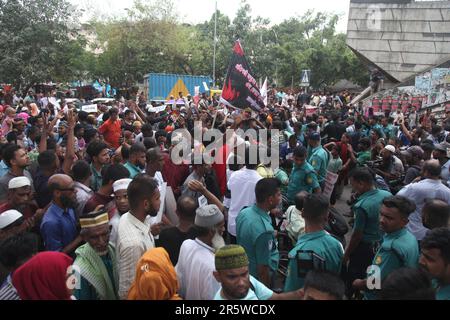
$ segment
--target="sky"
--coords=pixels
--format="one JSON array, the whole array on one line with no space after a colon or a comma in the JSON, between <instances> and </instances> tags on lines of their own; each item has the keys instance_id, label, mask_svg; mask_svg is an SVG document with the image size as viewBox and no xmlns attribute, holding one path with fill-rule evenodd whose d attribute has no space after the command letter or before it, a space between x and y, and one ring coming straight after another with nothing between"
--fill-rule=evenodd
<instances>
[{"instance_id":1,"label":"sky","mask_svg":"<svg viewBox=\"0 0 450 320\"><path fill-rule=\"evenodd\" d=\"M346 32L349 7L350 0L247 0L252 9L251 13L254 18L259 15L265 18L269 18L272 23L279 23L291 17L300 16L309 9L313 9L317 11L333 13L341 15L337 28L338 32ZM193 24L200 23L210 19L214 13L215 7L215 0L174 0L175 7L179 14L181 22ZM133 5L133 0L70 0L73 4L77 4L82 7L89 8L88 12L107 13L114 15L125 15L125 8L129 8ZM218 9L233 19L240 5L241 0L217 0Z\"/></svg>"}]
</instances>

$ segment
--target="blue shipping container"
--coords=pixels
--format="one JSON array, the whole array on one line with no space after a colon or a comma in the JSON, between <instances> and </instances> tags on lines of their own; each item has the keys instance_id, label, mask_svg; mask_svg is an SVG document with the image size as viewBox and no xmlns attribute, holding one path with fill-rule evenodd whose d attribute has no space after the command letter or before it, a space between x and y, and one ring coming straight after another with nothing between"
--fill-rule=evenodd
<instances>
[{"instance_id":1,"label":"blue shipping container","mask_svg":"<svg viewBox=\"0 0 450 320\"><path fill-rule=\"evenodd\" d=\"M196 86L200 87L200 93L203 93L209 90L212 81L211 77L204 76L181 75L175 74L149 73L145 76L144 83L146 86L148 101L167 101L172 94L177 99L179 92L183 92L184 97L189 94L193 96L195 93L195 88Z\"/></svg>"}]
</instances>

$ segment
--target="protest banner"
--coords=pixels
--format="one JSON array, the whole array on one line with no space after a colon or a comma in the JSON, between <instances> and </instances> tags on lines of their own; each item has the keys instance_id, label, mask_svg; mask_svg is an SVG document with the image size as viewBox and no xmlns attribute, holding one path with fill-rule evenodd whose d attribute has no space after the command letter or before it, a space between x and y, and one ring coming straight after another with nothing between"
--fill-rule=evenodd
<instances>
[{"instance_id":1,"label":"protest banner","mask_svg":"<svg viewBox=\"0 0 450 320\"><path fill-rule=\"evenodd\" d=\"M328 200L330 199L335 185L339 176L339 175L329 171L327 171L327 172L324 189L322 193Z\"/></svg>"},{"instance_id":2,"label":"protest banner","mask_svg":"<svg viewBox=\"0 0 450 320\"><path fill-rule=\"evenodd\" d=\"M252 74L250 67L244 55L243 49L239 40L237 40L234 45L233 54L230 62L221 97L220 102L228 106L243 109L250 107L255 111L258 112L265 107L263 97L262 97L256 81Z\"/></svg>"}]
</instances>

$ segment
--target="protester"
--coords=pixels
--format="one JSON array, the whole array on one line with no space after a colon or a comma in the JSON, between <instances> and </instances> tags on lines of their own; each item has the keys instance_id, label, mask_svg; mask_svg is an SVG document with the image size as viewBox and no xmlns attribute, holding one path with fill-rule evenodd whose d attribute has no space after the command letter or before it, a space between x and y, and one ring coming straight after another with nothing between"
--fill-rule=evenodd
<instances>
[{"instance_id":1,"label":"protester","mask_svg":"<svg viewBox=\"0 0 450 320\"><path fill-rule=\"evenodd\" d=\"M73 260L66 254L59 252L40 252L26 262L15 271L12 277L12 284L17 291L18 295L21 300L71 300L71 291L67 284L67 280L68 269L72 264Z\"/></svg>"},{"instance_id":2,"label":"protester","mask_svg":"<svg viewBox=\"0 0 450 320\"><path fill-rule=\"evenodd\" d=\"M419 182L411 184L399 191L398 195L403 196L413 201L416 206L416 210L410 215L407 227L410 232L420 241L424 238L428 230L423 224L421 211L427 199L434 199L441 200L450 205L450 189L443 184L440 179L441 167L437 160L429 160L424 163L421 176L425 179Z\"/></svg>"},{"instance_id":3,"label":"protester","mask_svg":"<svg viewBox=\"0 0 450 320\"><path fill-rule=\"evenodd\" d=\"M296 300L300 299L300 291L279 294L272 291L259 281L249 274L249 262L244 248L238 245L229 245L221 248L215 253L215 265L214 278L221 284L221 288L215 295L214 300Z\"/></svg>"},{"instance_id":4,"label":"protester","mask_svg":"<svg viewBox=\"0 0 450 320\"><path fill-rule=\"evenodd\" d=\"M117 300L118 277L116 256L115 249L109 242L110 231L109 220L107 212L103 211L85 215L79 218L81 229L81 236L86 243L76 250L76 258L73 266L77 266L80 273L80 282L77 289L74 292L74 296L79 300Z\"/></svg>"},{"instance_id":5,"label":"protester","mask_svg":"<svg viewBox=\"0 0 450 320\"><path fill-rule=\"evenodd\" d=\"M155 246L154 239L150 231L150 218L158 213L160 205L160 196L157 181L146 175L141 174L135 177L127 189L127 194L130 207L130 211L121 216L118 229L117 248L117 254L119 278L119 288L118 290L120 299L126 299L129 289L135 278L136 265L141 256L148 250Z\"/></svg>"},{"instance_id":6,"label":"protester","mask_svg":"<svg viewBox=\"0 0 450 320\"><path fill-rule=\"evenodd\" d=\"M197 230L197 236L194 241L189 239L184 241L181 247L178 262L176 266L176 270L180 287L180 292L181 297L187 300L211 300L219 288L219 284L213 276L213 271L215 270L214 259L214 253L226 244L223 238L224 226L224 217L222 213L216 205L207 205L197 209L196 212L194 224Z\"/></svg>"},{"instance_id":7,"label":"protester","mask_svg":"<svg viewBox=\"0 0 450 320\"><path fill-rule=\"evenodd\" d=\"M67 254L73 254L76 248L81 244L82 240L79 234L74 209L77 205L76 200L76 193L73 180L68 175L57 174L50 177L48 187L52 195L52 201L45 214L40 227L41 234L43 238L46 250L51 251L60 251Z\"/></svg>"},{"instance_id":8,"label":"protester","mask_svg":"<svg viewBox=\"0 0 450 320\"><path fill-rule=\"evenodd\" d=\"M128 300L182 300L177 293L179 287L176 273L167 253L163 248L154 248L146 252L139 261L136 268L136 276L128 294Z\"/></svg>"}]
</instances>

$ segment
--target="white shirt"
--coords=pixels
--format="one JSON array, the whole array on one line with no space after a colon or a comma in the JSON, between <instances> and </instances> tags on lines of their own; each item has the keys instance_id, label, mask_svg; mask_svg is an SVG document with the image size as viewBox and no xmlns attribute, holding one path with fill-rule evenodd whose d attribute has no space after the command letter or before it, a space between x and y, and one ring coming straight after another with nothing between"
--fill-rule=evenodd
<instances>
[{"instance_id":1,"label":"white shirt","mask_svg":"<svg viewBox=\"0 0 450 320\"><path fill-rule=\"evenodd\" d=\"M186 300L212 300L217 291L222 288L212 274L215 270L214 249L204 243L198 239L192 240L189 239L184 241L181 247L178 262L175 268L180 286L179 294Z\"/></svg>"},{"instance_id":2,"label":"white shirt","mask_svg":"<svg viewBox=\"0 0 450 320\"><path fill-rule=\"evenodd\" d=\"M411 183L399 191L397 195L405 197L415 202L416 206L416 210L410 214L407 228L419 241L423 239L427 233L428 229L423 226L422 221L422 209L426 199L438 199L450 204L450 189L443 184L440 180L426 179L416 183Z\"/></svg>"},{"instance_id":3,"label":"white shirt","mask_svg":"<svg viewBox=\"0 0 450 320\"><path fill-rule=\"evenodd\" d=\"M258 181L263 178L258 174L256 170L250 170L244 167L241 170L233 172L228 182L227 186L230 191L231 195L230 207L228 215L228 231L231 235L236 236L236 220L237 216L241 209L247 206L251 206L256 203L255 187Z\"/></svg>"},{"instance_id":4,"label":"white shirt","mask_svg":"<svg viewBox=\"0 0 450 320\"><path fill-rule=\"evenodd\" d=\"M138 261L146 251L155 247L154 239L150 231L150 216L147 216L144 224L128 212L121 216L118 229L117 248L118 269L119 275L119 295L120 299L126 299L129 290L135 278L136 266Z\"/></svg>"},{"instance_id":5,"label":"white shirt","mask_svg":"<svg viewBox=\"0 0 450 320\"><path fill-rule=\"evenodd\" d=\"M164 180L161 172L157 171L155 174L154 179L157 180L159 188L160 193L162 189L162 187L165 181ZM153 225L158 223L157 217L156 216L154 217L150 217L150 225ZM161 203L160 206L164 207L165 203L165 199L161 199ZM158 235L157 240L159 237Z\"/></svg>"},{"instance_id":6,"label":"white shirt","mask_svg":"<svg viewBox=\"0 0 450 320\"><path fill-rule=\"evenodd\" d=\"M116 208L116 210L115 213L109 221L109 224L111 227L110 237L109 242L113 244L115 248L116 246L117 248L118 229L120 220L120 216L121 217L119 213Z\"/></svg>"},{"instance_id":7,"label":"white shirt","mask_svg":"<svg viewBox=\"0 0 450 320\"><path fill-rule=\"evenodd\" d=\"M79 182L75 182L74 185L77 192L76 196L78 205L76 209L75 210L78 216L79 216L83 213L84 209L85 206L87 202L94 194L94 193L90 188Z\"/></svg>"},{"instance_id":8,"label":"white shirt","mask_svg":"<svg viewBox=\"0 0 450 320\"><path fill-rule=\"evenodd\" d=\"M442 166L441 173L441 179L445 181L448 181L450 177L450 160L449 160Z\"/></svg>"}]
</instances>

